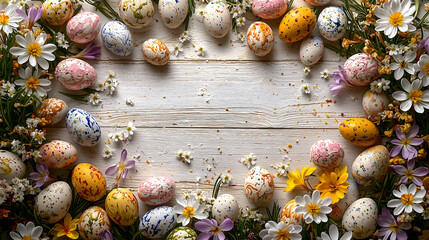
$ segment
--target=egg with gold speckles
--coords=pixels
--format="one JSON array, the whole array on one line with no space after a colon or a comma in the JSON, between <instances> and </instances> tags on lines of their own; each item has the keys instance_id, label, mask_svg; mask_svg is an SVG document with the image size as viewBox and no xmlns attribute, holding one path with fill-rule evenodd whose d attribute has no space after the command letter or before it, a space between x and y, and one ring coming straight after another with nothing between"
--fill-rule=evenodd
<instances>
[{"instance_id":1,"label":"egg with gold speckles","mask_svg":"<svg viewBox=\"0 0 429 240\"><path fill-rule=\"evenodd\" d=\"M347 82L355 86L364 86L369 85L373 81L377 79L380 75L378 69L380 65L379 61L370 55L363 53L359 53L353 55L346 60L343 67L345 72Z\"/></svg>"},{"instance_id":2,"label":"egg with gold speckles","mask_svg":"<svg viewBox=\"0 0 429 240\"><path fill-rule=\"evenodd\" d=\"M344 12L341 8L337 7L328 7L323 9L318 18L317 24L320 34L326 39L330 41L336 41L343 37L346 31L347 24L347 20L346 16Z\"/></svg>"},{"instance_id":3,"label":"egg with gold speckles","mask_svg":"<svg viewBox=\"0 0 429 240\"><path fill-rule=\"evenodd\" d=\"M307 7L299 7L291 10L284 16L280 24L279 29L279 36L281 40L287 43L297 42L305 37L312 32L316 24L316 16L313 10Z\"/></svg>"},{"instance_id":4,"label":"egg with gold speckles","mask_svg":"<svg viewBox=\"0 0 429 240\"><path fill-rule=\"evenodd\" d=\"M227 4L223 2L218 0L214 0L207 4L205 9L204 20L204 25L208 33L212 36L216 38L222 38L226 36L231 28L232 21L230 13Z\"/></svg>"},{"instance_id":5,"label":"egg with gold speckles","mask_svg":"<svg viewBox=\"0 0 429 240\"><path fill-rule=\"evenodd\" d=\"M342 219L342 224L343 228L347 231L353 231L353 239L364 239L369 237L375 232L377 225L377 219L378 211L376 202L370 198L361 198L352 203L347 209Z\"/></svg>"},{"instance_id":6,"label":"egg with gold speckles","mask_svg":"<svg viewBox=\"0 0 429 240\"><path fill-rule=\"evenodd\" d=\"M137 198L133 194L130 190L122 188L116 188L111 191L107 196L105 202L105 209L110 219L120 226L128 226L133 225L138 218L139 214L139 210Z\"/></svg>"},{"instance_id":7,"label":"egg with gold speckles","mask_svg":"<svg viewBox=\"0 0 429 240\"><path fill-rule=\"evenodd\" d=\"M106 191L106 181L104 176L101 171L94 166L90 164L86 163L82 163L75 166L75 167L72 173L72 183L77 193L84 199L90 201L97 201L101 199L105 195Z\"/></svg>"},{"instance_id":8,"label":"egg with gold speckles","mask_svg":"<svg viewBox=\"0 0 429 240\"><path fill-rule=\"evenodd\" d=\"M340 134L348 141L357 146L365 147L369 147L375 144L380 140L379 131L376 125L367 119L363 118L348 118L341 123L339 127Z\"/></svg>"},{"instance_id":9,"label":"egg with gold speckles","mask_svg":"<svg viewBox=\"0 0 429 240\"><path fill-rule=\"evenodd\" d=\"M344 214L344 213L351 204L360 198L359 190L358 186L355 181L351 178L350 178L346 181L350 184L347 191L344 195L344 198L340 199L336 204L331 205L332 211L329 215L332 218L336 221L337 221L341 220Z\"/></svg>"},{"instance_id":10,"label":"egg with gold speckles","mask_svg":"<svg viewBox=\"0 0 429 240\"><path fill-rule=\"evenodd\" d=\"M213 204L212 210L212 214L213 216L219 224L223 222L226 218L230 218L233 221L237 220L239 212L239 208L238 203L234 196L233 196L229 194L223 194L220 196L218 196Z\"/></svg>"},{"instance_id":11,"label":"egg with gold speckles","mask_svg":"<svg viewBox=\"0 0 429 240\"><path fill-rule=\"evenodd\" d=\"M367 117L371 117L374 118L378 117L380 113L387 109L388 104L389 105L390 101L388 96L383 92L377 93L379 92L374 92L370 90L367 90L364 95L362 101L362 105L365 113Z\"/></svg>"},{"instance_id":12,"label":"egg with gold speckles","mask_svg":"<svg viewBox=\"0 0 429 240\"><path fill-rule=\"evenodd\" d=\"M332 2L332 0L303 0L307 3L313 6L322 6L328 4Z\"/></svg>"},{"instance_id":13,"label":"egg with gold speckles","mask_svg":"<svg viewBox=\"0 0 429 240\"><path fill-rule=\"evenodd\" d=\"M286 0L253 0L252 7L252 12L257 16L264 19L275 19L280 17L286 12L288 5L288 1Z\"/></svg>"},{"instance_id":14,"label":"egg with gold speckles","mask_svg":"<svg viewBox=\"0 0 429 240\"><path fill-rule=\"evenodd\" d=\"M268 204L271 200L274 194L275 187L274 182L273 176L268 171L268 170L259 166L256 166L249 171L245 179L245 183L244 187L246 196L249 201L255 205L260 206L264 206Z\"/></svg>"},{"instance_id":15,"label":"egg with gold speckles","mask_svg":"<svg viewBox=\"0 0 429 240\"><path fill-rule=\"evenodd\" d=\"M76 161L78 156L76 148L71 144L67 142L59 140L54 140L41 146L39 150L41 155L40 162L45 163L51 168L57 169L67 167L71 165Z\"/></svg>"},{"instance_id":16,"label":"egg with gold speckles","mask_svg":"<svg viewBox=\"0 0 429 240\"><path fill-rule=\"evenodd\" d=\"M36 197L35 200L35 211L38 216L42 219L52 224L57 222L64 218L70 208L73 194L69 184L63 181L57 181L45 187Z\"/></svg>"},{"instance_id":17,"label":"egg with gold speckles","mask_svg":"<svg viewBox=\"0 0 429 240\"><path fill-rule=\"evenodd\" d=\"M8 182L11 182L13 178L18 177L16 178L21 178L25 176L26 170L26 166L22 159L20 158L14 153L4 150L0 150L0 179L4 179Z\"/></svg>"},{"instance_id":18,"label":"egg with gold speckles","mask_svg":"<svg viewBox=\"0 0 429 240\"><path fill-rule=\"evenodd\" d=\"M92 206L84 211L81 215L79 220L78 227L80 235L84 240L101 240L101 233L111 229L111 223L109 218L107 215L106 211L102 208L98 206Z\"/></svg>"},{"instance_id":19,"label":"egg with gold speckles","mask_svg":"<svg viewBox=\"0 0 429 240\"><path fill-rule=\"evenodd\" d=\"M307 66L313 65L317 63L321 58L323 54L324 48L324 44L323 40L319 37L309 37L301 43L300 48L300 59L303 64Z\"/></svg>"},{"instance_id":20,"label":"egg with gold speckles","mask_svg":"<svg viewBox=\"0 0 429 240\"><path fill-rule=\"evenodd\" d=\"M168 235L167 240L197 240L198 236L196 232L192 229L188 227L185 227L181 226L183 227L178 227L176 228Z\"/></svg>"},{"instance_id":21,"label":"egg with gold speckles","mask_svg":"<svg viewBox=\"0 0 429 240\"><path fill-rule=\"evenodd\" d=\"M269 25L263 22L254 22L249 28L247 32L247 43L249 48L255 55L260 56L264 56L270 53L274 45L274 35L272 30Z\"/></svg>"},{"instance_id":22,"label":"egg with gold speckles","mask_svg":"<svg viewBox=\"0 0 429 240\"><path fill-rule=\"evenodd\" d=\"M162 41L155 39L148 39L143 43L142 48L142 52L145 59L151 64L157 66L161 66L167 64L170 59L170 53L168 47Z\"/></svg>"},{"instance_id":23,"label":"egg with gold speckles","mask_svg":"<svg viewBox=\"0 0 429 240\"><path fill-rule=\"evenodd\" d=\"M179 27L185 20L188 14L189 8L188 4L188 0L160 0L158 6L160 16L162 21L165 26L171 29L174 29Z\"/></svg>"},{"instance_id":24,"label":"egg with gold speckles","mask_svg":"<svg viewBox=\"0 0 429 240\"><path fill-rule=\"evenodd\" d=\"M62 25L73 16L74 11L72 1L70 0L46 0L42 5L42 18L46 21L51 25L55 26L59 26Z\"/></svg>"},{"instance_id":25,"label":"egg with gold speckles","mask_svg":"<svg viewBox=\"0 0 429 240\"><path fill-rule=\"evenodd\" d=\"M388 171L389 167L389 150L385 146L381 145L376 145L366 150L359 155L354 161L352 165L352 175L355 180L358 184L364 184L371 180L378 181L383 179L386 175Z\"/></svg>"},{"instance_id":26,"label":"egg with gold speckles","mask_svg":"<svg viewBox=\"0 0 429 240\"><path fill-rule=\"evenodd\" d=\"M48 121L51 123L49 124L55 124L59 122L64 119L68 111L68 107L66 103L63 100L55 98L48 98L43 100L38 109L36 114L39 118L43 118Z\"/></svg>"},{"instance_id":27,"label":"egg with gold speckles","mask_svg":"<svg viewBox=\"0 0 429 240\"><path fill-rule=\"evenodd\" d=\"M119 14L121 18L125 23L128 27L139 29L143 28L151 23L153 19L154 13L154 8L151 0L121 0L119 6Z\"/></svg>"},{"instance_id":28,"label":"egg with gold speckles","mask_svg":"<svg viewBox=\"0 0 429 240\"><path fill-rule=\"evenodd\" d=\"M297 205L295 199L292 199L284 206L281 212L280 219L280 221L282 221L286 223L287 225L291 224L300 225L302 224L303 216L303 214L299 214L295 212Z\"/></svg>"}]
</instances>

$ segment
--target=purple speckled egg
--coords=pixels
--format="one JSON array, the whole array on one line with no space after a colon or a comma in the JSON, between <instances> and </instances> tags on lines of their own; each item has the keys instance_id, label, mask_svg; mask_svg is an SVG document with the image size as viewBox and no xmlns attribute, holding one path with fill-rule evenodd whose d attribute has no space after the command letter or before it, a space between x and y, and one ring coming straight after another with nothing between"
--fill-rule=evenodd
<instances>
[{"instance_id":1,"label":"purple speckled egg","mask_svg":"<svg viewBox=\"0 0 429 240\"><path fill-rule=\"evenodd\" d=\"M379 75L378 69L380 64L378 60L369 55L363 53L360 53L353 55L348 59L347 59L344 65L344 69L346 73L346 77L348 82L353 85L358 86L364 86L369 85L372 81L378 79Z\"/></svg>"},{"instance_id":2,"label":"purple speckled egg","mask_svg":"<svg viewBox=\"0 0 429 240\"><path fill-rule=\"evenodd\" d=\"M252 11L255 15L264 19L275 19L280 17L286 12L288 5L288 1L286 0L254 0L252 4Z\"/></svg>"},{"instance_id":3,"label":"purple speckled egg","mask_svg":"<svg viewBox=\"0 0 429 240\"><path fill-rule=\"evenodd\" d=\"M88 43L92 41L96 37L100 30L100 18L97 14L90 12L84 12L76 15L72 18L70 20L67 24L66 30L67 34L71 40L77 43Z\"/></svg>"},{"instance_id":4,"label":"purple speckled egg","mask_svg":"<svg viewBox=\"0 0 429 240\"><path fill-rule=\"evenodd\" d=\"M175 181L169 178L165 177L154 177L147 180L140 184L138 191L138 196L143 203L153 206L157 206L162 205L168 202L172 197L174 193L175 189Z\"/></svg>"},{"instance_id":5,"label":"purple speckled egg","mask_svg":"<svg viewBox=\"0 0 429 240\"><path fill-rule=\"evenodd\" d=\"M80 90L89 87L93 85L96 79L97 75L95 69L91 65L84 61L79 59L74 58L70 58L60 62L57 66L55 70L55 76L57 80L61 83L61 85L70 90Z\"/></svg>"},{"instance_id":6,"label":"purple speckled egg","mask_svg":"<svg viewBox=\"0 0 429 240\"><path fill-rule=\"evenodd\" d=\"M344 151L342 147L338 142L328 139L323 139L325 140L320 140L314 144L311 148L311 152L310 154L311 160L314 164L322 169L326 170L330 170L340 165L343 160L344 156Z\"/></svg>"}]
</instances>

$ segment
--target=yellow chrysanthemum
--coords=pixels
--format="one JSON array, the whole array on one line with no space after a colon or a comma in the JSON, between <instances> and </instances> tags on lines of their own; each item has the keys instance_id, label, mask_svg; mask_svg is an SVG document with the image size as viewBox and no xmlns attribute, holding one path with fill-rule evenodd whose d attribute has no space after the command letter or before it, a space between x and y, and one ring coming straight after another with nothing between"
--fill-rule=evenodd
<instances>
[{"instance_id":1,"label":"yellow chrysanthemum","mask_svg":"<svg viewBox=\"0 0 429 240\"><path fill-rule=\"evenodd\" d=\"M76 229L79 222L79 219L72 219L70 213L67 213L62 224L57 223L54 227L53 231L55 235L54 240L63 236L65 236L71 239L76 239L80 236Z\"/></svg>"},{"instance_id":2,"label":"yellow chrysanthemum","mask_svg":"<svg viewBox=\"0 0 429 240\"><path fill-rule=\"evenodd\" d=\"M296 169L296 172L289 172L287 175L288 179L286 183L288 184L288 187L283 191L285 192L289 192L293 190L294 188L299 187L299 186L311 191L306 184L305 179L306 177L311 175L316 169L316 167L306 167L306 166L301 169L301 171L300 173L298 169Z\"/></svg>"},{"instance_id":3,"label":"yellow chrysanthemum","mask_svg":"<svg viewBox=\"0 0 429 240\"><path fill-rule=\"evenodd\" d=\"M315 188L321 192L321 198L331 197L332 201L332 204L337 203L340 199L344 198L345 194L348 190L350 184L346 181L348 177L347 166L342 166L337 168L332 172L322 173L318 178L321 184L315 184Z\"/></svg>"}]
</instances>

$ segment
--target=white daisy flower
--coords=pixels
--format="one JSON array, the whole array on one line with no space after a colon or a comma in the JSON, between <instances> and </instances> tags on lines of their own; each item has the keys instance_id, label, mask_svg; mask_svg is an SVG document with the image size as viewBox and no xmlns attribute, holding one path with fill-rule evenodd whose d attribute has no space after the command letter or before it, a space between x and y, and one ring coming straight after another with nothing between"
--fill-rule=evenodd
<instances>
[{"instance_id":1,"label":"white daisy flower","mask_svg":"<svg viewBox=\"0 0 429 240\"><path fill-rule=\"evenodd\" d=\"M407 79L403 78L401 81L401 86L406 91L395 91L392 95L395 100L401 101L400 108L402 111L407 112L414 104L414 110L418 113L423 113L425 108L429 110L429 90L421 91L422 84L421 80L417 79L410 83Z\"/></svg>"},{"instance_id":2,"label":"white daisy flower","mask_svg":"<svg viewBox=\"0 0 429 240\"><path fill-rule=\"evenodd\" d=\"M310 67L304 67L303 70L305 74L309 74L311 71Z\"/></svg>"},{"instance_id":3,"label":"white daisy flower","mask_svg":"<svg viewBox=\"0 0 429 240\"><path fill-rule=\"evenodd\" d=\"M235 34L237 39L236 41L239 42L243 42L245 41L247 37L245 33L244 32L240 32Z\"/></svg>"},{"instance_id":4,"label":"white daisy flower","mask_svg":"<svg viewBox=\"0 0 429 240\"><path fill-rule=\"evenodd\" d=\"M303 84L302 83L301 90L303 93L309 95L307 94L311 94L311 92L310 85L307 83Z\"/></svg>"},{"instance_id":5,"label":"white daisy flower","mask_svg":"<svg viewBox=\"0 0 429 240\"><path fill-rule=\"evenodd\" d=\"M257 157L252 153L248 154L250 155L246 155L242 157L239 161L241 163L249 168L249 169L253 167L252 166L256 165L256 163Z\"/></svg>"},{"instance_id":6,"label":"white daisy flower","mask_svg":"<svg viewBox=\"0 0 429 240\"><path fill-rule=\"evenodd\" d=\"M95 106L99 105L100 101L101 103L100 96L98 93L92 93L88 96L88 100L91 104L91 105Z\"/></svg>"},{"instance_id":7,"label":"white daisy flower","mask_svg":"<svg viewBox=\"0 0 429 240\"><path fill-rule=\"evenodd\" d=\"M105 85L104 82L98 82L94 85L96 86L95 90L98 92L102 92L105 91L106 87L105 89Z\"/></svg>"},{"instance_id":8,"label":"white daisy flower","mask_svg":"<svg viewBox=\"0 0 429 240\"><path fill-rule=\"evenodd\" d=\"M405 32L412 32L416 30L416 27L412 23L414 18L413 15L416 9L414 5L412 7L410 0L391 0L388 2L384 3L382 8L376 8L373 13L379 18L376 22L377 25L375 29L378 32L384 31L385 34L390 38L394 38L397 34L398 31Z\"/></svg>"},{"instance_id":9,"label":"white daisy flower","mask_svg":"<svg viewBox=\"0 0 429 240\"><path fill-rule=\"evenodd\" d=\"M429 55L425 54L423 54L420 58L415 67L416 72L418 72L418 78L422 80L422 83L424 87L428 86L429 84Z\"/></svg>"},{"instance_id":10,"label":"white daisy flower","mask_svg":"<svg viewBox=\"0 0 429 240\"><path fill-rule=\"evenodd\" d=\"M183 162L187 163L191 163L191 160L193 160L193 157L191 156L191 152L187 151L178 150L177 155L177 159L182 161Z\"/></svg>"},{"instance_id":11,"label":"white daisy flower","mask_svg":"<svg viewBox=\"0 0 429 240\"><path fill-rule=\"evenodd\" d=\"M370 86L370 90L374 92L381 93L383 91L388 91L386 90L390 89L390 81L383 78L372 82L371 82Z\"/></svg>"},{"instance_id":12,"label":"white daisy flower","mask_svg":"<svg viewBox=\"0 0 429 240\"><path fill-rule=\"evenodd\" d=\"M295 199L297 206L295 212L303 214L304 219L306 224L310 224L314 221L317 225L321 222L327 222L328 220L326 214L328 214L333 210L329 206L333 200L329 197L326 197L323 199L320 198L320 193L318 190L314 190L311 197L307 194L302 197L298 195Z\"/></svg>"},{"instance_id":13,"label":"white daisy flower","mask_svg":"<svg viewBox=\"0 0 429 240\"><path fill-rule=\"evenodd\" d=\"M327 233L323 232L321 233L321 237L318 237L317 240L350 240L352 239L353 232L351 231L346 232L343 236L339 239L339 232L337 227L335 224L331 224L329 228L329 236Z\"/></svg>"},{"instance_id":14,"label":"white daisy flower","mask_svg":"<svg viewBox=\"0 0 429 240\"><path fill-rule=\"evenodd\" d=\"M103 151L103 158L108 158L112 157L114 151L111 149L109 145L105 145Z\"/></svg>"},{"instance_id":15,"label":"white daisy flower","mask_svg":"<svg viewBox=\"0 0 429 240\"><path fill-rule=\"evenodd\" d=\"M59 32L56 35L56 40L59 47L66 49L68 49L69 45L67 40L65 39L65 35L63 33Z\"/></svg>"},{"instance_id":16,"label":"white daisy flower","mask_svg":"<svg viewBox=\"0 0 429 240\"><path fill-rule=\"evenodd\" d=\"M222 184L229 185L230 182L232 178L230 174L222 174L221 176L221 180Z\"/></svg>"},{"instance_id":17,"label":"white daisy flower","mask_svg":"<svg viewBox=\"0 0 429 240\"><path fill-rule=\"evenodd\" d=\"M43 232L43 227L39 226L36 227L34 223L33 222L29 222L25 225L21 223L20 222L17 226L17 232L11 232L9 233L10 237L14 240L38 240Z\"/></svg>"},{"instance_id":18,"label":"white daisy flower","mask_svg":"<svg viewBox=\"0 0 429 240\"><path fill-rule=\"evenodd\" d=\"M136 130L136 127L132 124L134 123L130 121L127 126L126 129L129 135L133 135L135 130Z\"/></svg>"},{"instance_id":19,"label":"white daisy flower","mask_svg":"<svg viewBox=\"0 0 429 240\"><path fill-rule=\"evenodd\" d=\"M15 11L17 10L14 5L8 5L4 11L0 11L0 32L3 31L6 35L6 36L13 32L19 26L18 23L22 21L22 17Z\"/></svg>"},{"instance_id":20,"label":"white daisy flower","mask_svg":"<svg viewBox=\"0 0 429 240\"><path fill-rule=\"evenodd\" d=\"M237 27L241 27L245 25L246 19L246 18L242 16L243 17L240 17L236 19L236 23Z\"/></svg>"},{"instance_id":21,"label":"white daisy flower","mask_svg":"<svg viewBox=\"0 0 429 240\"><path fill-rule=\"evenodd\" d=\"M391 208L395 208L393 212L395 216L403 212L410 213L414 211L421 214L424 210L421 204L426 193L426 190L423 188L417 192L417 187L413 182L408 188L403 184L400 185L399 190L393 190L393 195L400 199L393 199L388 202L387 206Z\"/></svg>"},{"instance_id":22,"label":"white daisy flower","mask_svg":"<svg viewBox=\"0 0 429 240\"><path fill-rule=\"evenodd\" d=\"M285 222L281 221L277 223L273 221L268 221L265 225L265 229L262 230L259 234L259 235L262 239L263 240L278 240L282 239L295 240L301 240L303 236L299 235L302 230L302 226L292 224L288 225L287 226Z\"/></svg>"},{"instance_id":23,"label":"white daisy flower","mask_svg":"<svg viewBox=\"0 0 429 240\"><path fill-rule=\"evenodd\" d=\"M415 60L416 56L416 52L412 51L407 51L404 56L399 54L393 56L395 62L391 63L390 67L393 72L394 70L394 76L396 80L398 80L402 78L404 74L404 70L405 71L410 74L414 74L414 67L411 63Z\"/></svg>"},{"instance_id":24,"label":"white daisy flower","mask_svg":"<svg viewBox=\"0 0 429 240\"><path fill-rule=\"evenodd\" d=\"M272 165L272 169L273 167L276 171L277 169L276 177L287 176L289 165L287 165L281 162L282 163L280 163L276 165Z\"/></svg>"},{"instance_id":25,"label":"white daisy flower","mask_svg":"<svg viewBox=\"0 0 429 240\"><path fill-rule=\"evenodd\" d=\"M191 39L191 37L188 31L184 31L179 38L179 39L182 43L186 41L190 41Z\"/></svg>"},{"instance_id":26,"label":"white daisy flower","mask_svg":"<svg viewBox=\"0 0 429 240\"><path fill-rule=\"evenodd\" d=\"M398 45L393 44L388 46L389 50L389 55L391 56L399 54L400 48Z\"/></svg>"},{"instance_id":27,"label":"white daisy flower","mask_svg":"<svg viewBox=\"0 0 429 240\"><path fill-rule=\"evenodd\" d=\"M44 132L41 130L40 130L37 129L32 132L31 131L31 136L38 144L42 144L43 140L45 140Z\"/></svg>"},{"instance_id":28,"label":"white daisy flower","mask_svg":"<svg viewBox=\"0 0 429 240\"><path fill-rule=\"evenodd\" d=\"M51 90L51 81L50 81L46 79L40 79L40 77L42 73L42 71L37 69L34 71L31 67L27 67L25 70L22 68L18 71L20 79L16 81L15 80L15 85L24 87L27 94L29 96L33 93L39 97L43 97L47 95L47 92Z\"/></svg>"},{"instance_id":29,"label":"white daisy flower","mask_svg":"<svg viewBox=\"0 0 429 240\"><path fill-rule=\"evenodd\" d=\"M206 219L209 215L204 212L205 208L205 204L200 204L193 196L187 199L179 199L181 198L176 199L176 200L178 204L173 207L173 212L179 215L177 219L177 222L182 224L182 226L187 226L190 222L192 218L201 219Z\"/></svg>"},{"instance_id":30,"label":"white daisy flower","mask_svg":"<svg viewBox=\"0 0 429 240\"><path fill-rule=\"evenodd\" d=\"M197 55L203 57L204 57L205 53L205 49L201 46L197 47L195 47L195 52L197 52Z\"/></svg>"},{"instance_id":31,"label":"white daisy flower","mask_svg":"<svg viewBox=\"0 0 429 240\"><path fill-rule=\"evenodd\" d=\"M174 49L174 55L177 57L181 51L182 53L183 51L182 44L179 44L175 46Z\"/></svg>"},{"instance_id":32,"label":"white daisy flower","mask_svg":"<svg viewBox=\"0 0 429 240\"><path fill-rule=\"evenodd\" d=\"M328 70L326 69L319 74L321 74L321 78L325 80L329 78L330 74Z\"/></svg>"}]
</instances>

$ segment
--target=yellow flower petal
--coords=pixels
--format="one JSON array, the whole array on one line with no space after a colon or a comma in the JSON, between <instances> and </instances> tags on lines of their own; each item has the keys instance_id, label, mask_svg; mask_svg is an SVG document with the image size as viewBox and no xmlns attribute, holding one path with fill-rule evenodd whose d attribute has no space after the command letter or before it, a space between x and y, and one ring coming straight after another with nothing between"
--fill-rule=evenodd
<instances>
[{"instance_id":1,"label":"yellow flower petal","mask_svg":"<svg viewBox=\"0 0 429 240\"><path fill-rule=\"evenodd\" d=\"M80 236L79 235L77 231L73 231L69 232L66 236L72 239L76 239Z\"/></svg>"}]
</instances>

